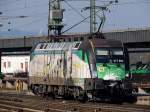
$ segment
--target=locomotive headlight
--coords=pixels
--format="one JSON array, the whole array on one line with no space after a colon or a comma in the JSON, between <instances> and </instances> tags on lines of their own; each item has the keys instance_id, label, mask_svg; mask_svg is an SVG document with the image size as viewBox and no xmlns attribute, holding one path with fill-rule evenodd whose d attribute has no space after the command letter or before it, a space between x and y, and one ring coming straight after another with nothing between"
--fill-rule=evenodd
<instances>
[{"instance_id":1,"label":"locomotive headlight","mask_svg":"<svg viewBox=\"0 0 150 112\"><path fill-rule=\"evenodd\" d=\"M126 73L125 77L126 75L127 79L129 77L129 73Z\"/></svg>"},{"instance_id":2,"label":"locomotive headlight","mask_svg":"<svg viewBox=\"0 0 150 112\"><path fill-rule=\"evenodd\" d=\"M108 73L110 74L106 74L104 78L104 80L117 80L117 75L116 75L113 73Z\"/></svg>"}]
</instances>

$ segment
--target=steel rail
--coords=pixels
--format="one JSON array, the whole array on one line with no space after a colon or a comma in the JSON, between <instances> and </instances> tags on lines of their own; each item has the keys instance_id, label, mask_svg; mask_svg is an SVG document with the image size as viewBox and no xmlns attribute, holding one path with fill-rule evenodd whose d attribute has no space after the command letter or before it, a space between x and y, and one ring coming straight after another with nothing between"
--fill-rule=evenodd
<instances>
[{"instance_id":1,"label":"steel rail","mask_svg":"<svg viewBox=\"0 0 150 112\"><path fill-rule=\"evenodd\" d=\"M135 105L131 104L130 105L128 104L119 105L115 104L97 103L89 102L84 104L76 101L72 101L58 100L47 100L41 97L31 96L22 95L22 96L18 94L14 95L9 94L9 95L4 94L4 97L0 96L0 104L6 105L5 104L5 103L11 105L20 106L18 105L19 103L21 108L30 109L30 108L34 110L39 109L39 111L43 111L48 112L48 111L63 112L70 111L72 112L74 110L79 110L79 112L87 112L100 111L98 110L104 111L121 112L150 112L150 107L146 106ZM87 110L89 111L86 111Z\"/></svg>"},{"instance_id":2,"label":"steel rail","mask_svg":"<svg viewBox=\"0 0 150 112\"><path fill-rule=\"evenodd\" d=\"M16 111L21 110L31 112L42 112L44 111L34 109L21 107L13 106L9 104L10 105L4 104L0 104L0 109L2 106L5 110L5 107L7 110L7 108L15 110L18 110Z\"/></svg>"}]
</instances>

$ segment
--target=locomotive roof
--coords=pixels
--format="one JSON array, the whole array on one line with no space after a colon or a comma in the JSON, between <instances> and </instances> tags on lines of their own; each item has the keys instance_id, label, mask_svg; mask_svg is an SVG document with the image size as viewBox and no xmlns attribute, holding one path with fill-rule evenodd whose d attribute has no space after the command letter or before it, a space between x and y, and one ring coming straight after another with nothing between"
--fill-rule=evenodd
<instances>
[{"instance_id":1,"label":"locomotive roof","mask_svg":"<svg viewBox=\"0 0 150 112\"><path fill-rule=\"evenodd\" d=\"M85 41L84 42L83 40L83 44L80 43L82 43L82 41L70 42L44 42L38 43L34 50L36 51L47 50L60 50L75 49L80 49L81 44L83 46L82 47L82 48L89 43L90 44L89 42L92 42L93 47L122 47L122 43L121 42L117 40L103 39L97 38L93 38L93 39Z\"/></svg>"},{"instance_id":2,"label":"locomotive roof","mask_svg":"<svg viewBox=\"0 0 150 112\"><path fill-rule=\"evenodd\" d=\"M109 39L101 39L95 38L91 40L92 43L94 47L122 47L123 45L121 41Z\"/></svg>"},{"instance_id":3,"label":"locomotive roof","mask_svg":"<svg viewBox=\"0 0 150 112\"><path fill-rule=\"evenodd\" d=\"M59 50L74 49L78 49L81 43L80 41L78 42L45 42L37 44L37 47L36 45L35 50Z\"/></svg>"}]
</instances>

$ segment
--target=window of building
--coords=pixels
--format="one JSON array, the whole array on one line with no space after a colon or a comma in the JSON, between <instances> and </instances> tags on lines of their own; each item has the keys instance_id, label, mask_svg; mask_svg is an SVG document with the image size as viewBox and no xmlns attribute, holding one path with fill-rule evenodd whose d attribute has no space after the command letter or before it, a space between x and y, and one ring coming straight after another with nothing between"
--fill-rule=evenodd
<instances>
[{"instance_id":1,"label":"window of building","mask_svg":"<svg viewBox=\"0 0 150 112\"><path fill-rule=\"evenodd\" d=\"M21 69L23 69L23 63L20 63Z\"/></svg>"},{"instance_id":2,"label":"window of building","mask_svg":"<svg viewBox=\"0 0 150 112\"><path fill-rule=\"evenodd\" d=\"M83 41L84 39L84 37L80 37L80 41Z\"/></svg>"},{"instance_id":3,"label":"window of building","mask_svg":"<svg viewBox=\"0 0 150 112\"><path fill-rule=\"evenodd\" d=\"M28 62L25 62L25 71L28 72Z\"/></svg>"},{"instance_id":4,"label":"window of building","mask_svg":"<svg viewBox=\"0 0 150 112\"><path fill-rule=\"evenodd\" d=\"M4 62L3 65L4 68L6 68L6 62Z\"/></svg>"},{"instance_id":5,"label":"window of building","mask_svg":"<svg viewBox=\"0 0 150 112\"><path fill-rule=\"evenodd\" d=\"M75 36L74 41L78 41L78 38L76 37Z\"/></svg>"},{"instance_id":6,"label":"window of building","mask_svg":"<svg viewBox=\"0 0 150 112\"><path fill-rule=\"evenodd\" d=\"M11 66L11 62L9 60L8 62L8 68L12 67Z\"/></svg>"},{"instance_id":7,"label":"window of building","mask_svg":"<svg viewBox=\"0 0 150 112\"><path fill-rule=\"evenodd\" d=\"M71 42L71 38L69 38L68 41Z\"/></svg>"}]
</instances>

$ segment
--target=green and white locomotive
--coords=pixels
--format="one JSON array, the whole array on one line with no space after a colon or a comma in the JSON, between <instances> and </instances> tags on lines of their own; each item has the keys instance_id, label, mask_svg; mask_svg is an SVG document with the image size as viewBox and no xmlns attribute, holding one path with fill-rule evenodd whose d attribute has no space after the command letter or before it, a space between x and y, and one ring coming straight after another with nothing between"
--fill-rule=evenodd
<instances>
[{"instance_id":1,"label":"green and white locomotive","mask_svg":"<svg viewBox=\"0 0 150 112\"><path fill-rule=\"evenodd\" d=\"M62 96L60 97L79 99L84 101L90 99L104 101L123 101L127 99L127 96L131 95L133 91L131 84L124 83L126 75L125 66L125 61L124 50L122 42L116 40L112 40L96 38L86 39L82 41L66 42L42 42L37 44L34 48L31 53L30 69L29 76L29 81L31 89L35 94L49 94L53 96L53 97Z\"/></svg>"}]
</instances>

